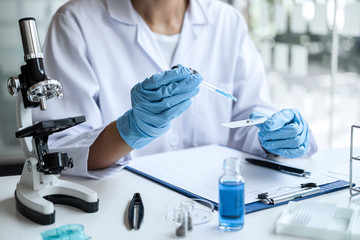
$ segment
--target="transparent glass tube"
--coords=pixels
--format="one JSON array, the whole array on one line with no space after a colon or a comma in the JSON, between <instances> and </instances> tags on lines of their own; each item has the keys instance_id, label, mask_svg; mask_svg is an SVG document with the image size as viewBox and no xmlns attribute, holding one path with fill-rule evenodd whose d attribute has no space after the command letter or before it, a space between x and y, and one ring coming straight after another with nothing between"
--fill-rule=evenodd
<instances>
[{"instance_id":1,"label":"transparent glass tube","mask_svg":"<svg viewBox=\"0 0 360 240\"><path fill-rule=\"evenodd\" d=\"M242 229L244 225L245 206L244 202L244 191L245 183L243 178L240 172L240 158L225 158L223 167L224 172L219 179L219 229L223 231L237 231Z\"/></svg>"}]
</instances>

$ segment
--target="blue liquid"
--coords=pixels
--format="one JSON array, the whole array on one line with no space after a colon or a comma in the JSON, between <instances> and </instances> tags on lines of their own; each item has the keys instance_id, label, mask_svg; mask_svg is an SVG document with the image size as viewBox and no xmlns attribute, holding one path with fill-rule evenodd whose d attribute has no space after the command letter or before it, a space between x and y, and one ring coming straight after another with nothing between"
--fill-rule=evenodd
<instances>
[{"instance_id":1,"label":"blue liquid","mask_svg":"<svg viewBox=\"0 0 360 240\"><path fill-rule=\"evenodd\" d=\"M236 102L237 100L237 98L226 92L218 89L216 89L215 92L216 92L223 96L227 98L229 98Z\"/></svg>"},{"instance_id":2,"label":"blue liquid","mask_svg":"<svg viewBox=\"0 0 360 240\"><path fill-rule=\"evenodd\" d=\"M244 224L245 205L244 204L244 183L236 183L226 182L219 184L219 226L220 230L227 231L237 231L242 229Z\"/></svg>"}]
</instances>

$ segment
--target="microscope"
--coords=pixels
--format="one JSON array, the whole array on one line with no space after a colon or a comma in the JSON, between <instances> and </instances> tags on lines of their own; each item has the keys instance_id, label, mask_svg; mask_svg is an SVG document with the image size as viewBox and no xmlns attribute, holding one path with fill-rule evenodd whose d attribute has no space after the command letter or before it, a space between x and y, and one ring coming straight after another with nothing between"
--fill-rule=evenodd
<instances>
[{"instance_id":1,"label":"microscope","mask_svg":"<svg viewBox=\"0 0 360 240\"><path fill-rule=\"evenodd\" d=\"M31 108L40 107L44 112L46 109L46 101L54 97L60 98L63 96L62 89L60 82L49 78L45 73L42 55L35 18L23 18L19 20L19 24L24 54L25 65L21 66L21 74L16 77L10 77L7 84L9 93L16 96L16 109L18 130L15 135L20 141L22 149L26 158L20 180L17 185L14 193L17 210L25 217L37 223L44 225L48 225L55 222L55 215L54 204L63 204L72 206L80 209L88 213L98 212L99 202L96 192L84 186L67 181L58 179L62 171L73 167L74 163L67 153L61 152L49 152L47 143L49 135L66 129L81 123L85 121L85 116L80 116L32 123L32 117Z\"/></svg>"}]
</instances>

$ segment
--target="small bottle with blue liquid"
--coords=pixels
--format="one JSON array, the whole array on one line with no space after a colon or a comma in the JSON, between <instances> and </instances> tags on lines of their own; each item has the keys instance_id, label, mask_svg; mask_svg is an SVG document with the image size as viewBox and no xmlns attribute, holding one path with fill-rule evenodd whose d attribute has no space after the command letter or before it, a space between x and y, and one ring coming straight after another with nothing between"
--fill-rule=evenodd
<instances>
[{"instance_id":1,"label":"small bottle with blue liquid","mask_svg":"<svg viewBox=\"0 0 360 240\"><path fill-rule=\"evenodd\" d=\"M244 225L245 206L244 199L245 196L244 193L245 182L240 172L240 158L230 157L232 158L226 158L223 165L224 173L220 176L219 181L219 229L223 231L237 231L242 229Z\"/></svg>"}]
</instances>

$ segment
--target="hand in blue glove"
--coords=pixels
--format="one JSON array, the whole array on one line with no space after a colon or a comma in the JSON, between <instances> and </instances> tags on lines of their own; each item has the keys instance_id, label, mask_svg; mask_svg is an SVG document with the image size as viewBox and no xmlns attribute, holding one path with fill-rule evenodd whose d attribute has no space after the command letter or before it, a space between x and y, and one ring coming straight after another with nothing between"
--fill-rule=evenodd
<instances>
[{"instance_id":1,"label":"hand in blue glove","mask_svg":"<svg viewBox=\"0 0 360 240\"><path fill-rule=\"evenodd\" d=\"M118 118L116 124L121 136L128 145L134 148L142 148L156 138L163 134L170 128L170 122L191 106L191 98L195 96L199 91L199 85L202 81L201 75L197 74L191 74L191 70L179 64L176 69L166 71L160 74L156 74L133 87L131 91L131 96L132 108L122 116Z\"/></svg>"},{"instance_id":2,"label":"hand in blue glove","mask_svg":"<svg viewBox=\"0 0 360 240\"><path fill-rule=\"evenodd\" d=\"M262 124L258 124L256 125L260 130L258 134L261 144L268 152L284 157L289 158L297 158L302 156L308 152L309 148L308 129L308 125L306 121L302 117L298 111L293 109L284 109L274 114L273 116L269 117L265 115L261 113L256 112L251 114L249 118L254 119L262 117L268 117L268 119Z\"/></svg>"}]
</instances>

